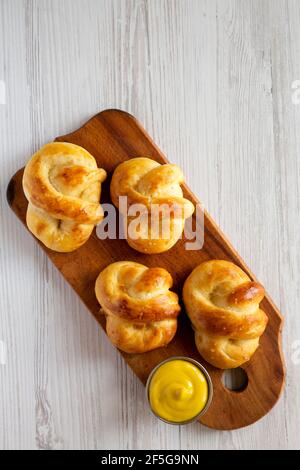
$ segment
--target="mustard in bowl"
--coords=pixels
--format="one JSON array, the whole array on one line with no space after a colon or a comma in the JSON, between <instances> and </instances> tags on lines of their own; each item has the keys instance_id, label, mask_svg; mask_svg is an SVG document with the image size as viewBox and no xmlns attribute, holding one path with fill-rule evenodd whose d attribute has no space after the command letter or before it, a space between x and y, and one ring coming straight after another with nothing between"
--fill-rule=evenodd
<instances>
[{"instance_id":1,"label":"mustard in bowl","mask_svg":"<svg viewBox=\"0 0 300 470\"><path fill-rule=\"evenodd\" d=\"M172 357L157 365L152 371L147 381L146 388L147 398L152 412L160 419L170 424L187 424L196 420L207 411L212 399L213 388L209 374L203 366L193 359L185 357Z\"/></svg>"}]
</instances>

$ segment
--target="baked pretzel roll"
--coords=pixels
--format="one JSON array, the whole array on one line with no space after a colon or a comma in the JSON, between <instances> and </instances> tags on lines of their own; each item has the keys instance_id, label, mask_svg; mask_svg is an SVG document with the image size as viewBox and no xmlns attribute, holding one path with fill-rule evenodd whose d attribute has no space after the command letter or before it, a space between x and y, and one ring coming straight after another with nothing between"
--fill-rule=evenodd
<instances>
[{"instance_id":1,"label":"baked pretzel roll","mask_svg":"<svg viewBox=\"0 0 300 470\"><path fill-rule=\"evenodd\" d=\"M150 268L138 263L127 261L122 261L111 264L100 273L96 281L95 290L96 296L106 317L106 332L113 344L120 349L128 353L141 353L165 346L171 341L177 331L177 317L180 311L177 295L169 290L172 286L173 282L171 275L164 268Z\"/></svg>"},{"instance_id":2,"label":"baked pretzel roll","mask_svg":"<svg viewBox=\"0 0 300 470\"><path fill-rule=\"evenodd\" d=\"M34 154L25 167L23 178L23 189L26 197L29 202L27 212L26 220L29 230L50 249L60 252L69 252L75 250L87 241L95 225L103 219L103 212L99 202L101 191L101 184L106 178L105 170L99 169L93 156L80 146L68 143L53 142L45 145L39 151Z\"/></svg>"},{"instance_id":3,"label":"baked pretzel roll","mask_svg":"<svg viewBox=\"0 0 300 470\"><path fill-rule=\"evenodd\" d=\"M126 220L127 224L127 241L130 246L140 252L151 254L164 252L172 247L182 235L186 218L190 217L194 211L194 206L190 201L184 198L180 184L184 182L183 173L177 165L169 164L161 165L150 158L134 158L120 164L115 170L112 179L110 189L112 201L122 214L127 216ZM119 196L127 196L127 206L121 208ZM138 210L139 216L129 213L134 204ZM135 224L139 218L142 223Z\"/></svg>"},{"instance_id":4,"label":"baked pretzel roll","mask_svg":"<svg viewBox=\"0 0 300 470\"><path fill-rule=\"evenodd\" d=\"M246 273L233 263L219 260L213 260L201 264L195 268L186 280L183 289L183 299L186 310L195 330L195 340L198 351L205 360L214 366L222 369L235 368L249 360L259 345L259 339L266 327L268 319L266 314L258 307L264 296L264 288L259 284L250 280Z\"/></svg>"}]
</instances>

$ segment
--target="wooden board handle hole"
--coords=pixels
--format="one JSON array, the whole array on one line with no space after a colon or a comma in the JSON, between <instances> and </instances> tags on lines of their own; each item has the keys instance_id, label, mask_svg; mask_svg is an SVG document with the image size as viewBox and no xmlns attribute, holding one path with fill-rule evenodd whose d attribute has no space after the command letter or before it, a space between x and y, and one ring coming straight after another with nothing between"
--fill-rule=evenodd
<instances>
[{"instance_id":1,"label":"wooden board handle hole","mask_svg":"<svg viewBox=\"0 0 300 470\"><path fill-rule=\"evenodd\" d=\"M222 376L222 382L226 389L236 392L240 392L244 391L247 387L248 383L248 376L245 370L239 367L240 368L232 369L225 370Z\"/></svg>"}]
</instances>

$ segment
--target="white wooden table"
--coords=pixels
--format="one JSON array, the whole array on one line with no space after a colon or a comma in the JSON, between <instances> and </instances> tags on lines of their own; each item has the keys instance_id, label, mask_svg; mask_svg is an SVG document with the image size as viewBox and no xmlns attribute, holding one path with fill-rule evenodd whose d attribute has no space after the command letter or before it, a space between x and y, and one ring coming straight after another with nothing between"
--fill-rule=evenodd
<instances>
[{"instance_id":1,"label":"white wooden table","mask_svg":"<svg viewBox=\"0 0 300 470\"><path fill-rule=\"evenodd\" d=\"M191 449L300 448L300 443L300 253L300 104L292 83L300 78L300 0L218 0L0 0L0 192L0 271L1 277L0 314L0 449L19 449ZM196 424L180 428L165 425L150 415L145 404L144 389L80 302L6 205L5 190L10 176L43 144L78 127L98 111L111 107L124 108L138 117L170 160L182 165L188 183L265 286L285 316L284 347L287 366L287 382L284 394L272 412L259 422L247 428L232 432L217 432Z\"/></svg>"}]
</instances>

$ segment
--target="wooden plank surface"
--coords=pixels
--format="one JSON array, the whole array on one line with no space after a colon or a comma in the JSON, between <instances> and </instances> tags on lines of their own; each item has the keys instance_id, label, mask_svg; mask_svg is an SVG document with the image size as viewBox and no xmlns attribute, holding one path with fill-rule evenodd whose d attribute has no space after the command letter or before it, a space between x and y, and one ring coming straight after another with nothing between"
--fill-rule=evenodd
<instances>
[{"instance_id":1,"label":"wooden plank surface","mask_svg":"<svg viewBox=\"0 0 300 470\"><path fill-rule=\"evenodd\" d=\"M300 5L297 0L217 1L212 0L92 1L39 1L3 0L0 5L0 79L6 84L6 105L0 105L1 199L1 256L0 339L7 348L7 365L0 365L0 448L16 448L299 448L300 397L298 384L300 378L299 349L300 331L298 286L299 282L299 138L300 106L292 103L292 82L300 78ZM30 238L10 214L5 199L5 188L9 178L40 145L79 126L99 110L109 107L123 108L137 116L170 160L182 165L188 183L267 289L285 316L284 345L289 379L284 396L272 412L260 422L243 430L221 433L194 425L179 429L157 422L144 408L144 390L75 297Z\"/></svg>"}]
</instances>

